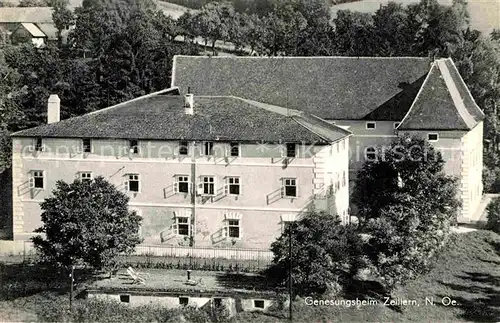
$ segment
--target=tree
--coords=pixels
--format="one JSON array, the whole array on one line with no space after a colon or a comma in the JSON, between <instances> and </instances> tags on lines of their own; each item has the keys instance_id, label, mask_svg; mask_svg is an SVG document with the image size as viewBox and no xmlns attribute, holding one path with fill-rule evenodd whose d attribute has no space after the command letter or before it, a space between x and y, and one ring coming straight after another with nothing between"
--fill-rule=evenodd
<instances>
[{"instance_id":1,"label":"tree","mask_svg":"<svg viewBox=\"0 0 500 323\"><path fill-rule=\"evenodd\" d=\"M486 228L495 232L499 234L500 234L500 198L497 197L488 205L487 210L487 219Z\"/></svg>"},{"instance_id":2,"label":"tree","mask_svg":"<svg viewBox=\"0 0 500 323\"><path fill-rule=\"evenodd\" d=\"M205 40L211 42L212 52L215 56L215 43L219 40L228 41L230 36L230 28L239 28L236 18L236 13L232 4L228 2L211 2L201 8L201 9L196 15L195 19L201 35Z\"/></svg>"},{"instance_id":3,"label":"tree","mask_svg":"<svg viewBox=\"0 0 500 323\"><path fill-rule=\"evenodd\" d=\"M60 45L62 42L62 31L68 29L75 24L75 18L72 11L69 9L67 7L69 3L68 0L59 0L57 1L52 1L52 5L53 9L52 19L57 30L57 37Z\"/></svg>"},{"instance_id":4,"label":"tree","mask_svg":"<svg viewBox=\"0 0 500 323\"><path fill-rule=\"evenodd\" d=\"M271 245L271 249L274 254L273 265L269 272L282 283L287 283L290 270L289 240L291 233L292 241L292 251L291 258L293 262L292 281L296 293L304 295L310 293L322 293L326 291L348 283L362 265L362 246L360 238L353 225L342 225L339 217L323 213L311 212L304 215L300 221L291 223L286 226L282 235Z\"/></svg>"},{"instance_id":5,"label":"tree","mask_svg":"<svg viewBox=\"0 0 500 323\"><path fill-rule=\"evenodd\" d=\"M98 177L91 181L85 182L77 180L70 184L60 181L56 182L56 189L52 192L53 196L47 198L40 204L42 211L41 218L43 225L35 231L46 235L32 237L36 249L45 261L60 266L67 267L81 263L86 264L98 269L112 266L117 256L121 253L130 253L141 240L138 234L141 218L135 211L128 211L128 204L129 198L102 177Z\"/></svg>"},{"instance_id":6,"label":"tree","mask_svg":"<svg viewBox=\"0 0 500 323\"><path fill-rule=\"evenodd\" d=\"M375 44L375 33L373 23L373 17L367 13L352 12L348 10L342 10L337 13L337 17L334 19L335 33L335 49L338 55L347 56L373 56Z\"/></svg>"},{"instance_id":7,"label":"tree","mask_svg":"<svg viewBox=\"0 0 500 323\"><path fill-rule=\"evenodd\" d=\"M379 151L375 160L366 162L358 173L352 199L358 209L358 215L360 232L369 236L365 251L374 270L384 279L385 285L388 289L415 277L428 269L430 257L438 250L449 235L450 224L456 220L459 206L457 179L447 175L443 171L444 161L440 153L433 148L426 140L405 135L399 137L391 146Z\"/></svg>"},{"instance_id":8,"label":"tree","mask_svg":"<svg viewBox=\"0 0 500 323\"><path fill-rule=\"evenodd\" d=\"M307 28L307 22L303 15L290 4L287 4L276 6L275 9L262 19L265 30L264 34L262 35L263 41L263 45L266 50L268 56L287 55L296 55L299 42L299 35Z\"/></svg>"}]
</instances>

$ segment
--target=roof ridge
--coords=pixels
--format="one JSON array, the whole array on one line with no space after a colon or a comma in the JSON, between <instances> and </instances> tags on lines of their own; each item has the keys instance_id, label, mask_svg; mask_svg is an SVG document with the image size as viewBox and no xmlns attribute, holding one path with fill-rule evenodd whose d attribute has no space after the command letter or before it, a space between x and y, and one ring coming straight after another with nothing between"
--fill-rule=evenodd
<instances>
[{"instance_id":1,"label":"roof ridge","mask_svg":"<svg viewBox=\"0 0 500 323\"><path fill-rule=\"evenodd\" d=\"M230 97L241 100L245 102L258 108L262 109L278 114L285 116L291 116L290 112L294 113L294 115L299 115L303 113L303 111L287 108L270 104L244 98L236 96L228 96Z\"/></svg>"},{"instance_id":2,"label":"roof ridge","mask_svg":"<svg viewBox=\"0 0 500 323\"><path fill-rule=\"evenodd\" d=\"M119 103L102 109L90 112L83 115L91 115L99 113L122 106L131 102L139 101L150 97L164 93L167 93L176 89L178 90L180 88L176 87L171 87L166 89L165 89L151 93L138 97L122 102Z\"/></svg>"},{"instance_id":3,"label":"roof ridge","mask_svg":"<svg viewBox=\"0 0 500 323\"><path fill-rule=\"evenodd\" d=\"M348 59L355 60L359 59L382 60L410 59L428 60L432 60L428 57L418 56L394 56L390 57L370 56L220 56L198 55L184 55L174 55L174 62L177 57L194 58L227 59L284 59L328 59L326 58L335 59Z\"/></svg>"},{"instance_id":4,"label":"roof ridge","mask_svg":"<svg viewBox=\"0 0 500 323\"><path fill-rule=\"evenodd\" d=\"M441 59L436 61L437 66L440 71L449 93L454 103L456 109L460 116L467 126L467 127L471 129L474 123L474 119L473 117L466 108L462 98L458 89L455 83L452 78L449 70L444 62L447 59Z\"/></svg>"},{"instance_id":5,"label":"roof ridge","mask_svg":"<svg viewBox=\"0 0 500 323\"><path fill-rule=\"evenodd\" d=\"M314 134L320 138L327 142L332 142L332 140L326 137L311 129L311 128L304 124L304 122L301 122L297 119L300 119L300 116L292 116L291 119L298 124Z\"/></svg>"}]
</instances>

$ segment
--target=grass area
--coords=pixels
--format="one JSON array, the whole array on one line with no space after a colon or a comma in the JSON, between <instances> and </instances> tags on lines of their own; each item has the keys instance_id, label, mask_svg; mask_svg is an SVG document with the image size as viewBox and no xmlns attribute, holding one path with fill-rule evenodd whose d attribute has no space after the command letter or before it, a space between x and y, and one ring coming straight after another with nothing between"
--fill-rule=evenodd
<instances>
[{"instance_id":1,"label":"grass area","mask_svg":"<svg viewBox=\"0 0 500 323\"><path fill-rule=\"evenodd\" d=\"M294 322L329 322L333 321L364 322L382 321L403 322L439 322L443 321L462 322L470 321L483 322L500 322L500 235L487 231L476 231L453 236L439 256L429 273L395 291L392 296L399 299L416 300L419 306L385 306L381 304L385 300L378 298L379 304L362 306L307 306L304 299L298 299L294 304ZM120 304L104 304L82 299L75 299L75 314L71 318L67 316L68 300L68 291L63 276L50 277L49 273L32 266L10 264L0 266L0 318L9 321L90 321L94 318L108 322L124 320L140 322L154 321L161 322L171 320L176 321L174 315L186 315L153 307L137 308L133 310ZM191 274L194 279L201 277L212 287L222 286L232 288L242 287L243 276L227 278L223 273L200 272ZM287 311L269 314L253 313L241 313L232 319L233 322L287 322ZM158 275L150 281L160 283L168 280L185 280L185 271L168 270L150 270L151 275ZM263 283L262 279L251 279L247 278L246 285L251 289ZM78 281L76 294L95 282ZM456 306L446 306L440 301L446 297L457 302ZM425 305L425 298L434 299L434 305ZM189 313L195 317L200 313ZM270 288L264 284L261 288Z\"/></svg>"},{"instance_id":2,"label":"grass area","mask_svg":"<svg viewBox=\"0 0 500 323\"><path fill-rule=\"evenodd\" d=\"M500 235L487 231L476 231L453 236L445 248L438 257L431 271L427 274L399 289L393 293L393 299L397 298L417 301L420 305L394 307L382 306L384 299L379 299L379 304L356 307L334 306L307 306L303 298L294 303L295 321L300 322L310 321L321 322L331 321L348 322L368 322L381 321L390 322L496 322L500 321ZM286 313L281 313L274 316L251 313L241 313L234 320L238 322L286 322ZM456 306L444 306L441 301L445 296L457 302ZM434 299L434 305L425 305L425 298Z\"/></svg>"}]
</instances>

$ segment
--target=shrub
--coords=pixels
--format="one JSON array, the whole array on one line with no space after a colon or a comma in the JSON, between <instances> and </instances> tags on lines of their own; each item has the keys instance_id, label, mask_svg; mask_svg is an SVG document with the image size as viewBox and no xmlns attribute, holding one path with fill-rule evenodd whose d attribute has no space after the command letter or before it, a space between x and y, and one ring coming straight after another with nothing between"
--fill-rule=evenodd
<instances>
[{"instance_id":1,"label":"shrub","mask_svg":"<svg viewBox=\"0 0 500 323\"><path fill-rule=\"evenodd\" d=\"M487 208L487 221L486 228L500 234L500 198L496 198L492 201L491 201Z\"/></svg>"},{"instance_id":2,"label":"shrub","mask_svg":"<svg viewBox=\"0 0 500 323\"><path fill-rule=\"evenodd\" d=\"M290 224L287 229L271 246L274 256L273 264L267 274L286 286L290 269L289 240L291 229L292 243L292 275L294 290L297 294L323 293L330 287L333 282L340 282L344 287L362 266L363 262L361 258L361 240L353 225L342 225L339 217L320 212L311 212L304 215L301 220Z\"/></svg>"}]
</instances>

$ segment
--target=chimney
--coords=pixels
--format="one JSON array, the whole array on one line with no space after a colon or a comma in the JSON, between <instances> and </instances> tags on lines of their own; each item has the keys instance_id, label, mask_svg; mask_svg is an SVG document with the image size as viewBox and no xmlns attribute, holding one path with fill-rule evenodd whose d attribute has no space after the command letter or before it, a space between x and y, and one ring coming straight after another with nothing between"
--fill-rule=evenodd
<instances>
[{"instance_id":1,"label":"chimney","mask_svg":"<svg viewBox=\"0 0 500 323\"><path fill-rule=\"evenodd\" d=\"M190 94L190 88L188 88L188 92L185 96L185 101L184 108L185 114L189 115L193 115L194 113L194 96L191 92Z\"/></svg>"},{"instance_id":2,"label":"chimney","mask_svg":"<svg viewBox=\"0 0 500 323\"><path fill-rule=\"evenodd\" d=\"M60 100L57 94L51 94L49 97L48 101L47 112L47 123L49 124L57 122L61 121L60 120Z\"/></svg>"}]
</instances>

